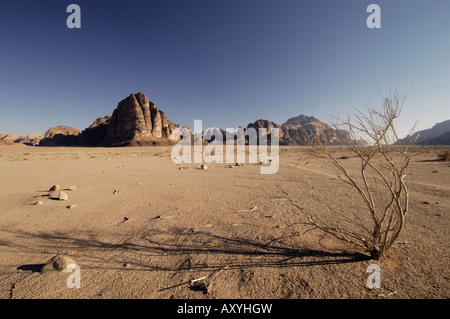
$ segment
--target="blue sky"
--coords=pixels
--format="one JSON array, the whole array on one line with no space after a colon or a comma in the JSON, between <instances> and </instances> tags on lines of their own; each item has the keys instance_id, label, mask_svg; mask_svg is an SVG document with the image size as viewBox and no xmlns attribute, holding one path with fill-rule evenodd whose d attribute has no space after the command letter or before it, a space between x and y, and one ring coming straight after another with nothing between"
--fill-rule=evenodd
<instances>
[{"instance_id":1,"label":"blue sky","mask_svg":"<svg viewBox=\"0 0 450 319\"><path fill-rule=\"evenodd\" d=\"M397 124L403 137L416 122L418 131L450 118L450 0L339 0L195 0L113 1L83 0L25 1L17 0L0 3L0 133L45 133L50 126L65 125L85 129L98 117L111 114L119 101L141 90L174 122L192 127L195 119L202 119L204 127L234 128L259 119L268 119L281 124L291 117L303 114L328 122L332 116L346 117L357 109L364 109L368 100L377 106L391 88L405 94L411 87L402 115ZM366 8L371 2L381 6L381 29L368 29ZM81 29L68 29L66 7L74 2L81 7Z\"/></svg>"}]
</instances>

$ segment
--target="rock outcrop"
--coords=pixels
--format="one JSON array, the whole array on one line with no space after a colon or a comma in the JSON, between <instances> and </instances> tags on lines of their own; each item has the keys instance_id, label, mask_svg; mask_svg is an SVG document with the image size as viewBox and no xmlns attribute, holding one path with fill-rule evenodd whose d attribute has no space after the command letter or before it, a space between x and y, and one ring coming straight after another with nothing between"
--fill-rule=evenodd
<instances>
[{"instance_id":1,"label":"rock outcrop","mask_svg":"<svg viewBox=\"0 0 450 319\"><path fill-rule=\"evenodd\" d=\"M56 136L56 135L60 135L67 136L72 135L76 136L80 134L82 132L81 131L75 128L66 126L56 126L58 127L53 127L51 128L45 133L44 138L52 138Z\"/></svg>"},{"instance_id":2,"label":"rock outcrop","mask_svg":"<svg viewBox=\"0 0 450 319\"><path fill-rule=\"evenodd\" d=\"M450 131L440 135L437 137L429 139L420 143L420 145L426 145L443 146L450 145Z\"/></svg>"},{"instance_id":3,"label":"rock outcrop","mask_svg":"<svg viewBox=\"0 0 450 319\"><path fill-rule=\"evenodd\" d=\"M110 115L104 117L96 119L89 127L82 131L78 139L78 144L82 146L100 146L106 143L105 142L108 127L111 117Z\"/></svg>"},{"instance_id":4,"label":"rock outcrop","mask_svg":"<svg viewBox=\"0 0 450 319\"><path fill-rule=\"evenodd\" d=\"M308 145L315 144L315 141L320 141L329 145L341 145L340 141L336 138L334 130L331 126L322 122L315 118L303 115L291 118L281 125L282 126L267 120L259 120L253 123L248 124L247 128L251 127L256 129L259 135L259 128L266 128L269 133L274 128L279 128L279 141L280 145ZM271 137L268 133L267 140L269 144Z\"/></svg>"},{"instance_id":5,"label":"rock outcrop","mask_svg":"<svg viewBox=\"0 0 450 319\"><path fill-rule=\"evenodd\" d=\"M278 133L279 131L280 144L282 144L284 133L280 126L280 125L277 124L268 120L266 120L260 119L253 123L249 123L247 126L247 129L252 128L256 129L257 138L257 142L259 145L260 141L259 143L260 134L259 129L267 129L266 141L267 145L271 143L272 129L276 128L279 129Z\"/></svg>"},{"instance_id":6,"label":"rock outcrop","mask_svg":"<svg viewBox=\"0 0 450 319\"><path fill-rule=\"evenodd\" d=\"M9 145L16 144L24 144L32 146L38 145L43 138L43 136L39 134L29 134L26 136L20 136L17 134L0 134L0 143Z\"/></svg>"},{"instance_id":7,"label":"rock outcrop","mask_svg":"<svg viewBox=\"0 0 450 319\"><path fill-rule=\"evenodd\" d=\"M66 126L56 126L58 127L53 127L48 130L45 134L43 139L39 143L40 146L58 146L62 145L67 146L73 146L77 145L78 137L81 133L81 131L75 128Z\"/></svg>"},{"instance_id":8,"label":"rock outcrop","mask_svg":"<svg viewBox=\"0 0 450 319\"><path fill-rule=\"evenodd\" d=\"M179 126L174 124L166 117L164 113L157 108L154 103L150 102L142 91L131 95L119 103L118 107L114 111L109 122L106 134L106 143L117 143L133 141L142 141L163 138L167 139L171 137L172 132Z\"/></svg>"},{"instance_id":9,"label":"rock outcrop","mask_svg":"<svg viewBox=\"0 0 450 319\"><path fill-rule=\"evenodd\" d=\"M39 144L46 146L106 146L151 145L168 144L172 143L171 139L171 135L174 130L180 126L171 122L162 111L157 108L154 103L148 100L144 92L140 92L136 94L132 94L125 99L121 101L111 115L96 119L89 127L82 131L62 126L50 129L46 134L44 140Z\"/></svg>"},{"instance_id":10,"label":"rock outcrop","mask_svg":"<svg viewBox=\"0 0 450 319\"><path fill-rule=\"evenodd\" d=\"M65 272L67 271L69 266L71 265L75 265L77 264L74 260L67 256L63 255L56 255L49 260L44 264L40 270L41 273L44 273L54 271Z\"/></svg>"},{"instance_id":11,"label":"rock outcrop","mask_svg":"<svg viewBox=\"0 0 450 319\"><path fill-rule=\"evenodd\" d=\"M443 122L437 123L431 128L416 132L412 136L408 136L405 138L400 140L400 143L403 145L409 144L411 140L415 140L414 141L413 145L450 145L449 135L450 129L450 120L448 120Z\"/></svg>"},{"instance_id":12,"label":"rock outcrop","mask_svg":"<svg viewBox=\"0 0 450 319\"><path fill-rule=\"evenodd\" d=\"M313 117L306 116L302 114L302 115L288 119L281 127L283 132L283 142L287 145L307 145L316 144L317 142L324 143L328 145L340 145L341 143L336 136L334 128L327 124L320 121Z\"/></svg>"}]
</instances>

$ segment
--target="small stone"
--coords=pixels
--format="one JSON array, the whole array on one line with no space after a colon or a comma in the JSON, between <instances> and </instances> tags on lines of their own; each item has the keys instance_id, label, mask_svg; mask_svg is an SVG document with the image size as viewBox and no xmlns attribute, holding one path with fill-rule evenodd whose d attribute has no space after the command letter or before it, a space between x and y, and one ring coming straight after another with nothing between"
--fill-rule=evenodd
<instances>
[{"instance_id":1,"label":"small stone","mask_svg":"<svg viewBox=\"0 0 450 319\"><path fill-rule=\"evenodd\" d=\"M34 205L39 206L45 204L41 201L37 201L37 202L32 205Z\"/></svg>"},{"instance_id":2,"label":"small stone","mask_svg":"<svg viewBox=\"0 0 450 319\"><path fill-rule=\"evenodd\" d=\"M58 199L59 197L59 193L54 191L53 192L49 192L47 196L51 199Z\"/></svg>"},{"instance_id":3,"label":"small stone","mask_svg":"<svg viewBox=\"0 0 450 319\"><path fill-rule=\"evenodd\" d=\"M201 169L206 170L208 168L206 164L202 164L201 167Z\"/></svg>"},{"instance_id":4,"label":"small stone","mask_svg":"<svg viewBox=\"0 0 450 319\"><path fill-rule=\"evenodd\" d=\"M72 191L77 191L77 187L72 185L72 186L69 187L69 190Z\"/></svg>"},{"instance_id":5,"label":"small stone","mask_svg":"<svg viewBox=\"0 0 450 319\"><path fill-rule=\"evenodd\" d=\"M70 258L66 256L62 255L57 255L53 257L41 268L41 272L45 272L57 270L55 271L67 271L68 266L72 264L76 264L76 262Z\"/></svg>"},{"instance_id":6,"label":"small stone","mask_svg":"<svg viewBox=\"0 0 450 319\"><path fill-rule=\"evenodd\" d=\"M68 200L68 196L67 193L66 193L62 191L59 193L58 200L64 201Z\"/></svg>"},{"instance_id":7,"label":"small stone","mask_svg":"<svg viewBox=\"0 0 450 319\"><path fill-rule=\"evenodd\" d=\"M54 185L48 190L51 192L55 191L59 191L60 187L59 185Z\"/></svg>"},{"instance_id":8,"label":"small stone","mask_svg":"<svg viewBox=\"0 0 450 319\"><path fill-rule=\"evenodd\" d=\"M74 204L67 206L68 209L72 209L76 207L78 205L75 204Z\"/></svg>"}]
</instances>

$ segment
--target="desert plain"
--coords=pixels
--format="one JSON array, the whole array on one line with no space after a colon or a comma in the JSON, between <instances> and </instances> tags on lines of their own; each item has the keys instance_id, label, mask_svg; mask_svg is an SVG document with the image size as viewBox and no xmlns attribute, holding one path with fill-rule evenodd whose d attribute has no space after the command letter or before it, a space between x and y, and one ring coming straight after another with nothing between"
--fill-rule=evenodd
<instances>
[{"instance_id":1,"label":"desert plain","mask_svg":"<svg viewBox=\"0 0 450 319\"><path fill-rule=\"evenodd\" d=\"M33 147L21 145L0 145L0 298L77 298L190 299L255 298L266 299L295 298L340 299L355 298L384 299L449 298L449 257L450 163L438 160L437 154L449 147L414 147L410 150L413 155L406 179L410 194L410 206L403 231L397 241L381 260L373 261L357 248L344 243L308 225L304 217L280 191L281 187L300 200L319 216L326 213L322 204L326 202L339 211L364 209L358 202L358 195L339 180L337 170L318 148L297 146L280 146L279 171L274 175L261 175L259 165L250 163L241 166L213 163L205 170L196 169L197 164L175 164L170 157L171 146L107 148L48 147ZM42 265L55 255L67 255L80 266L81 288L69 288L67 284L68 272L41 272ZM359 160L343 147L332 147L351 172L358 173ZM368 276L367 267L376 263L381 269L380 288L369 289L366 283ZM68 194L68 201L51 200L46 195L52 185L58 185Z\"/></svg>"}]
</instances>

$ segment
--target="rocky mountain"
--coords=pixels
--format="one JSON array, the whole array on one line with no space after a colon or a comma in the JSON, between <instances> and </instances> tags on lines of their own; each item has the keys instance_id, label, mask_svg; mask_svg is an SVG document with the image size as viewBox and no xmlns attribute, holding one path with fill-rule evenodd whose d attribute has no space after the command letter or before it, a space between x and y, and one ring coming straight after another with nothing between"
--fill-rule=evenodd
<instances>
[{"instance_id":1,"label":"rocky mountain","mask_svg":"<svg viewBox=\"0 0 450 319\"><path fill-rule=\"evenodd\" d=\"M447 133L450 133L450 120L448 120L443 122L435 124L432 128L416 132L412 136L408 136L400 140L400 143L404 145L408 144L411 138L416 139L413 145L450 145L450 140Z\"/></svg>"},{"instance_id":2,"label":"rocky mountain","mask_svg":"<svg viewBox=\"0 0 450 319\"><path fill-rule=\"evenodd\" d=\"M315 141L319 141L322 143L329 145L341 145L340 140L336 137L334 128L329 125L318 120L318 119L300 114L302 115L288 119L281 127L283 131L283 141L288 145L302 145L315 144Z\"/></svg>"},{"instance_id":3,"label":"rocky mountain","mask_svg":"<svg viewBox=\"0 0 450 319\"><path fill-rule=\"evenodd\" d=\"M42 136L38 134L31 134L25 137L14 134L0 134L0 143L24 143L29 145L52 146L130 146L153 145L169 145L178 142L171 139L172 132L179 127L168 119L163 111L159 110L153 102L149 101L145 93L139 92L130 95L119 103L111 115L96 119L90 126L82 131L75 128L64 126L59 126L51 128ZM259 128L266 128L269 132L273 128L279 128L279 145L309 145L319 141L328 145L342 145L331 126L313 117L302 114L298 116L290 118L284 124L279 125L268 120L260 119L247 125L246 130L254 128L259 135ZM433 128L415 133L418 138L415 144L420 145L450 145L450 120L433 125ZM224 141L235 138L235 134L219 129ZM204 138L203 144L213 141L216 137L212 133L211 138ZM267 137L267 142L272 141L270 132ZM406 144L409 138L407 137L400 142ZM247 136L245 143L249 143ZM192 133L192 142L195 138Z\"/></svg>"},{"instance_id":4,"label":"rocky mountain","mask_svg":"<svg viewBox=\"0 0 450 319\"><path fill-rule=\"evenodd\" d=\"M149 101L143 91L136 94L132 94L127 98L120 102L118 106L114 111L109 121L106 131L106 144L114 144L131 141L139 142L156 139L169 139L174 129L180 126L174 124L166 117L164 113L157 108L154 103Z\"/></svg>"},{"instance_id":5,"label":"rocky mountain","mask_svg":"<svg viewBox=\"0 0 450 319\"><path fill-rule=\"evenodd\" d=\"M39 143L40 146L60 146L58 145L72 146L76 145L77 138L81 133L81 131L75 128L66 126L59 126L48 129L43 138Z\"/></svg>"},{"instance_id":6,"label":"rocky mountain","mask_svg":"<svg viewBox=\"0 0 450 319\"><path fill-rule=\"evenodd\" d=\"M20 136L17 134L0 134L0 143L3 144L24 144L33 146L38 145L43 138L43 136L39 134L29 134L25 136Z\"/></svg>"},{"instance_id":7,"label":"rocky mountain","mask_svg":"<svg viewBox=\"0 0 450 319\"><path fill-rule=\"evenodd\" d=\"M257 144L259 144L259 129L263 128L268 130L267 131L266 142L268 145L271 144L271 139L272 133L270 133L272 129L277 128L279 129L279 132L280 144L285 144L281 141L284 135L283 131L279 125L275 123L268 120L259 119L253 123L249 123L247 126L247 129L252 128L256 130L257 138Z\"/></svg>"},{"instance_id":8,"label":"rocky mountain","mask_svg":"<svg viewBox=\"0 0 450 319\"><path fill-rule=\"evenodd\" d=\"M58 127L53 127L51 128L45 133L44 138L53 138L58 135L68 136L71 135L77 136L78 135L82 132L81 131L75 128L70 127L66 126L56 126Z\"/></svg>"},{"instance_id":9,"label":"rocky mountain","mask_svg":"<svg viewBox=\"0 0 450 319\"><path fill-rule=\"evenodd\" d=\"M329 145L341 145L340 141L335 136L333 128L327 124L324 123L313 117L306 116L302 114L296 117L291 118L281 125L282 126L267 120L259 120L253 123L248 124L247 128L253 127L255 129L264 128L268 129L268 133L273 128L279 128L280 145L307 145L314 144L314 140L318 140ZM270 142L270 133L267 138Z\"/></svg>"},{"instance_id":10,"label":"rocky mountain","mask_svg":"<svg viewBox=\"0 0 450 319\"><path fill-rule=\"evenodd\" d=\"M420 144L422 145L450 145L450 131L449 131L435 138L432 138L425 141Z\"/></svg>"},{"instance_id":11,"label":"rocky mountain","mask_svg":"<svg viewBox=\"0 0 450 319\"><path fill-rule=\"evenodd\" d=\"M149 101L145 93L140 92L136 94L132 94L125 99L121 101L111 115L96 119L89 127L82 131L73 128L63 127L52 128L46 134L40 145L45 146L67 145L68 146L115 146L138 145L151 145L172 143L170 137L175 128L180 127L171 122L162 111L157 108L154 103Z\"/></svg>"},{"instance_id":12,"label":"rocky mountain","mask_svg":"<svg viewBox=\"0 0 450 319\"><path fill-rule=\"evenodd\" d=\"M302 114L298 116L288 119L282 126L286 127L291 126L307 125L308 124L314 122L320 122L319 120L311 116L306 116Z\"/></svg>"}]
</instances>

